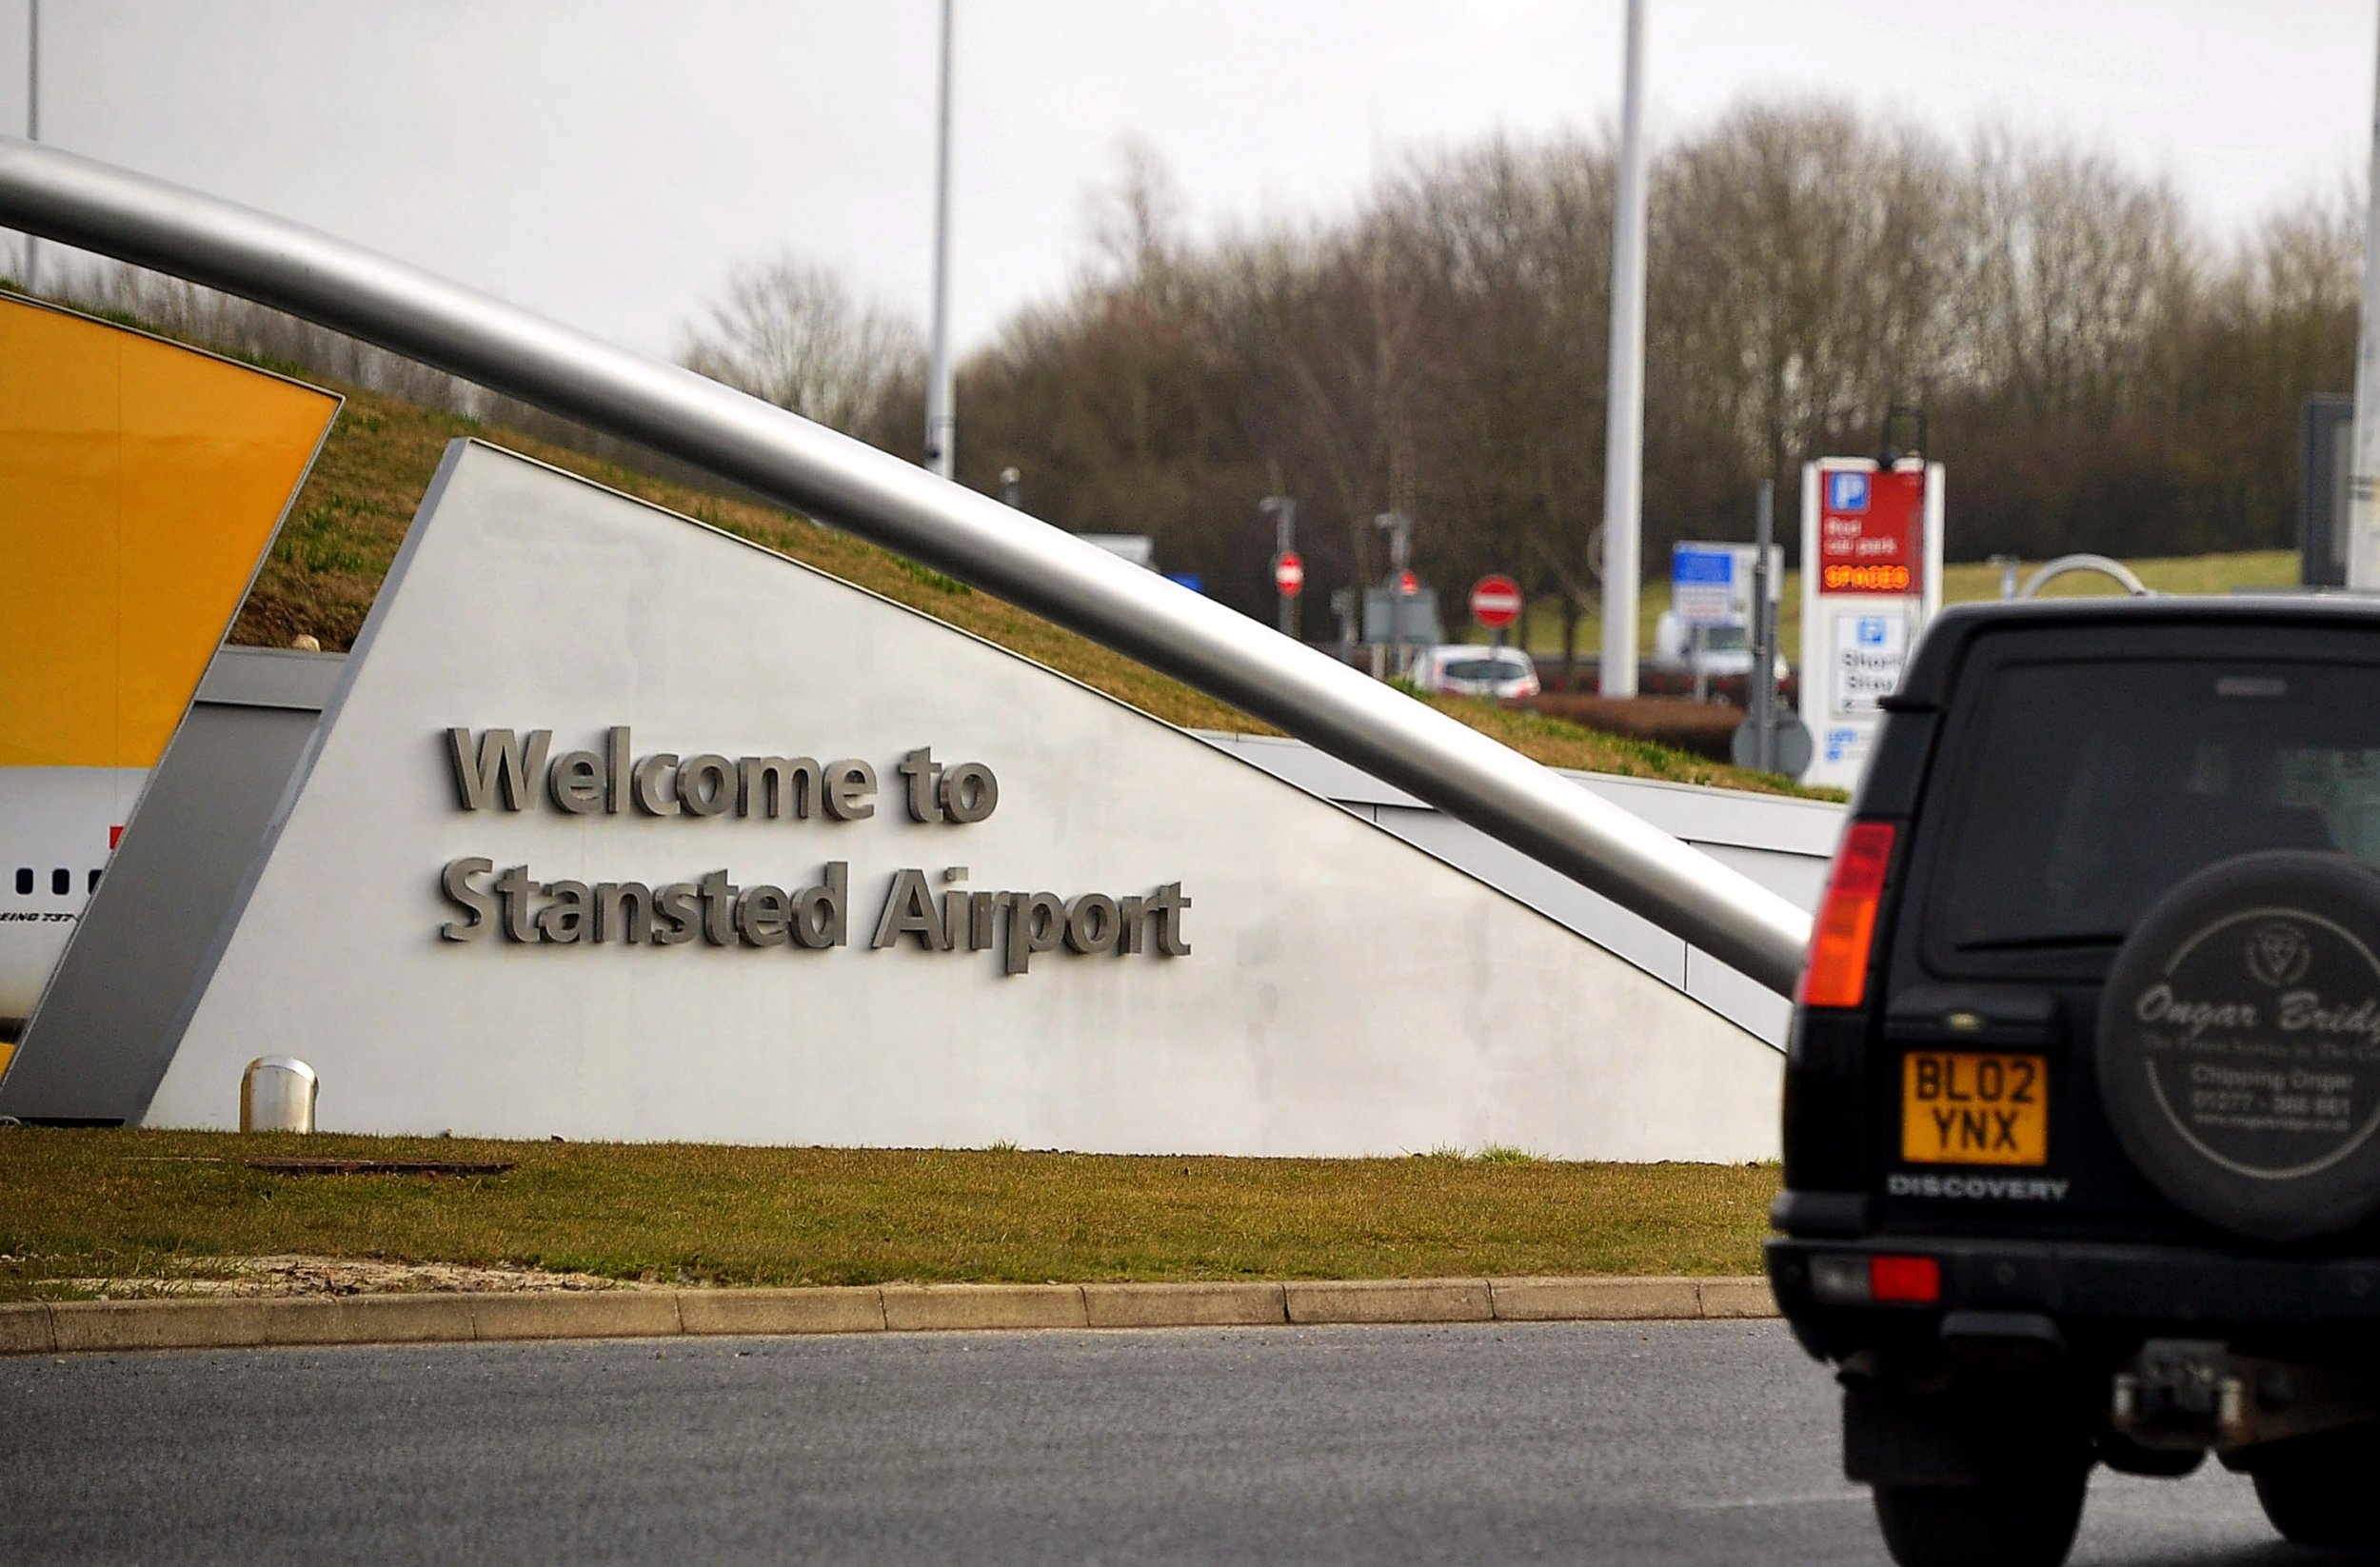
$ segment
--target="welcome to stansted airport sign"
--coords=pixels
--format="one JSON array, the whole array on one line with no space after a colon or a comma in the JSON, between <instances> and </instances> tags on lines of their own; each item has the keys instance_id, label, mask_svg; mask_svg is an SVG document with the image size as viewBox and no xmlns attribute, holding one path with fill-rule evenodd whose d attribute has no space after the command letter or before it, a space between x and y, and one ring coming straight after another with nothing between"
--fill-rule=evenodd
<instances>
[{"instance_id":1,"label":"welcome to stansted airport sign","mask_svg":"<svg viewBox=\"0 0 2380 1567\"><path fill-rule=\"evenodd\" d=\"M934 1147L990 1143L1140 1153L1346 1155L1500 1142L1569 1158L1755 1159L1774 1152L1778 1068L1772 1049L1661 980L1376 824L1008 650L724 534L483 445L451 447L288 787L178 998L165 1040L139 1041L155 1087L139 1119L162 1127L234 1124L242 1070L260 1054L295 1055L319 1073L322 1125L368 1132Z\"/></svg>"},{"instance_id":2,"label":"welcome to stansted airport sign","mask_svg":"<svg viewBox=\"0 0 2380 1567\"><path fill-rule=\"evenodd\" d=\"M630 726L611 725L600 749L552 753L552 731L449 727L443 736L462 810L513 812L548 808L570 815L699 819L720 817L836 823L869 820L877 811L881 775L868 761L801 756L656 753L634 759ZM440 890L460 916L439 925L442 940L464 943L491 936L519 943L749 946L821 950L849 945L850 867L846 861L829 860L813 886L738 885L727 868L678 882L539 880L526 863L498 870L492 857L451 858L440 871ZM872 926L872 951L909 942L928 952L997 952L1005 974L1025 974L1035 954L1188 956L1182 918L1193 903L1175 881L1143 895L967 890L968 867L945 864L933 877L917 865L895 870ZM902 755L891 769L902 779L901 800L911 822L958 827L984 822L1001 803L997 775L981 761L945 764L922 746Z\"/></svg>"}]
</instances>

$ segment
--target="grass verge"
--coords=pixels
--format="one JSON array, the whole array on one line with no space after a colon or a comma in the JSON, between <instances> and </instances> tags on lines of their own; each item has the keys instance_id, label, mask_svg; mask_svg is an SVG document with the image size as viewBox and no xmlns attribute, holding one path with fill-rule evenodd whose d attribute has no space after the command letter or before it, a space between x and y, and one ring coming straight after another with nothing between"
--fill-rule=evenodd
<instances>
[{"instance_id":1,"label":"grass verge","mask_svg":"<svg viewBox=\"0 0 2380 1567\"><path fill-rule=\"evenodd\" d=\"M1097 1156L999 1150L860 1150L550 1142L29 1128L0 1130L0 1299L64 1299L102 1293L108 1280L224 1277L233 1259L282 1254L577 1271L623 1280L734 1285L857 1284L889 1281L1079 1281L1615 1274L1720 1275L1757 1272L1766 1209L1778 1185L1774 1166L1586 1164L1536 1159L1510 1147L1356 1160ZM248 1159L297 1156L512 1161L514 1169L494 1177L279 1176L248 1168Z\"/></svg>"},{"instance_id":2,"label":"grass verge","mask_svg":"<svg viewBox=\"0 0 2380 1567\"><path fill-rule=\"evenodd\" d=\"M2267 550L2176 557L2126 559L2125 564L2154 592L2173 594L2227 594L2238 589L2289 586L2298 582L2301 558L2296 550ZM1945 564L1942 595L1946 605L2000 599L2001 570L1984 562ZM1801 595L1799 571L1788 569L1782 582L1778 634L1782 649L1793 664L1801 663ZM1558 606L1548 601L1530 605L1525 645L1539 655L1558 654L1562 645ZM1656 618L1670 607L1671 584L1658 578L1645 583L1638 622L1640 652L1652 653ZM2058 578L2043 587L2042 598L2105 596L2121 592L2116 583L2093 573L2078 573ZM1600 647L1600 613L1582 617L1577 645L1582 657L1593 658ZM2044 563L2033 560L2020 567L2019 585ZM1485 634L1467 628L1457 634L1482 641Z\"/></svg>"}]
</instances>

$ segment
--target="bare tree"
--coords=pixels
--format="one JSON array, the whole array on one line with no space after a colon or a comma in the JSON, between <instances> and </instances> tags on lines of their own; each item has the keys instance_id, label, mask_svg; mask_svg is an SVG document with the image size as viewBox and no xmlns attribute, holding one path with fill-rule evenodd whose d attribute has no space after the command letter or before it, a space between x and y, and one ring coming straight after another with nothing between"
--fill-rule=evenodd
<instances>
[{"instance_id":1,"label":"bare tree","mask_svg":"<svg viewBox=\"0 0 2380 1567\"><path fill-rule=\"evenodd\" d=\"M2189 311L2196 285L2194 246L2178 199L2168 185L2144 181L2099 155L2018 142L1994 132L1979 139L1969 182L1974 208L1968 289L1978 378L2044 414L2101 421L2132 407L2159 382L2155 362Z\"/></svg>"},{"instance_id":2,"label":"bare tree","mask_svg":"<svg viewBox=\"0 0 2380 1567\"><path fill-rule=\"evenodd\" d=\"M1728 505L1740 517L1752 477L1775 479L1780 497L1793 498L1797 464L1846 439L1869 440L1889 404L1912 399L1951 363L1952 280L1959 261L1955 169L1946 150L1924 134L1869 125L1847 107L1821 102L1749 105L1669 154L1656 170L1652 198L1653 279L1649 315L1649 446L1680 430L1706 444L1701 478L1722 482L1733 494L1708 489L1676 449L1664 465L1685 490L1648 490L1679 516Z\"/></svg>"},{"instance_id":3,"label":"bare tree","mask_svg":"<svg viewBox=\"0 0 2380 1567\"><path fill-rule=\"evenodd\" d=\"M910 366L923 355L922 334L911 320L874 303L858 299L837 273L786 252L737 267L704 322L685 330L680 358L690 368L838 430L852 431L872 416Z\"/></svg>"}]
</instances>

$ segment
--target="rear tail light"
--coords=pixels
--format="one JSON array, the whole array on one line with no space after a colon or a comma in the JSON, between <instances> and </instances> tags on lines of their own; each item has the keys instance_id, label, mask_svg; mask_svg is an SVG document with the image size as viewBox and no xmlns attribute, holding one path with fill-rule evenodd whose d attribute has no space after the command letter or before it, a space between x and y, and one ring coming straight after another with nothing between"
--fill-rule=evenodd
<instances>
[{"instance_id":1,"label":"rear tail light","mask_svg":"<svg viewBox=\"0 0 2380 1567\"><path fill-rule=\"evenodd\" d=\"M1870 1259L1870 1280L1873 1299L1879 1302L1934 1303L1940 1299L1939 1263L1932 1257L1876 1256Z\"/></svg>"},{"instance_id":2,"label":"rear tail light","mask_svg":"<svg viewBox=\"0 0 2380 1567\"><path fill-rule=\"evenodd\" d=\"M1834 1304L1896 1303L1934 1304L1941 1300L1940 1271L1936 1258L1900 1255L1822 1254L1810 1259L1810 1277L1813 1292L1821 1301Z\"/></svg>"},{"instance_id":3,"label":"rear tail light","mask_svg":"<svg viewBox=\"0 0 2380 1567\"><path fill-rule=\"evenodd\" d=\"M1810 956L1797 999L1803 1006L1857 1008L1864 1000L1872 945L1896 829L1890 823L1855 822L1850 825L1835 855L1824 899L1814 925Z\"/></svg>"}]
</instances>

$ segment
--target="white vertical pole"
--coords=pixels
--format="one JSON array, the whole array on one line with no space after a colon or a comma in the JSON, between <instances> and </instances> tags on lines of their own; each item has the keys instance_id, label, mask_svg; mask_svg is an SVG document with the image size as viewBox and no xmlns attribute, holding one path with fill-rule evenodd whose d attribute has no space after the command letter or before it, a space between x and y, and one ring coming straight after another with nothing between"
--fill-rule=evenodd
<instances>
[{"instance_id":1,"label":"white vertical pole","mask_svg":"<svg viewBox=\"0 0 2380 1567\"><path fill-rule=\"evenodd\" d=\"M1821 612L1818 529L1820 473L1818 464L1806 462L1802 466L1800 571L1801 596L1801 645L1797 703L1798 716L1818 744L1818 756L1822 758L1832 678L1831 625L1825 624Z\"/></svg>"},{"instance_id":2,"label":"white vertical pole","mask_svg":"<svg viewBox=\"0 0 2380 1567\"><path fill-rule=\"evenodd\" d=\"M1616 203L1608 375L1602 637L1599 687L1605 695L1635 696L1637 691L1637 633L1639 585L1646 191L1643 174L1641 88L1643 47L1643 0L1627 0L1625 70Z\"/></svg>"},{"instance_id":3,"label":"white vertical pole","mask_svg":"<svg viewBox=\"0 0 2380 1567\"><path fill-rule=\"evenodd\" d=\"M1919 629L1928 625L1941 612L1943 562L1946 518L1945 469L1941 463L1930 463L1925 466L1926 484L1921 516L1925 534L1923 559L1924 581L1919 610Z\"/></svg>"},{"instance_id":4,"label":"white vertical pole","mask_svg":"<svg viewBox=\"0 0 2380 1567\"><path fill-rule=\"evenodd\" d=\"M28 98L27 121L29 141L38 142L40 138L39 118L39 89L40 0L29 0ZM24 287L29 295L36 290L38 268L38 238L29 234L26 238Z\"/></svg>"},{"instance_id":5,"label":"white vertical pole","mask_svg":"<svg viewBox=\"0 0 2380 1567\"><path fill-rule=\"evenodd\" d=\"M949 255L949 203L951 158L951 91L953 38L953 0L942 0L942 38L939 94L932 337L926 396L925 466L944 479L954 477L956 438L955 395L949 347L948 289Z\"/></svg>"},{"instance_id":6,"label":"white vertical pole","mask_svg":"<svg viewBox=\"0 0 2380 1567\"><path fill-rule=\"evenodd\" d=\"M2355 390L2346 580L2350 587L2368 590L2380 587L2380 73L2376 73L2371 160L2368 184L2363 288Z\"/></svg>"}]
</instances>

